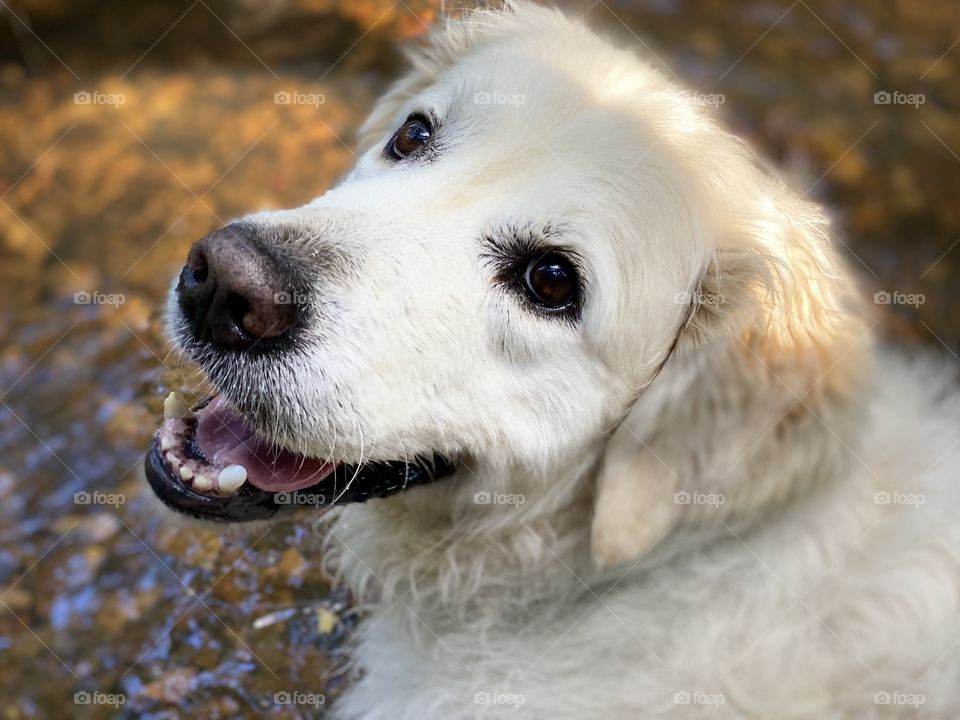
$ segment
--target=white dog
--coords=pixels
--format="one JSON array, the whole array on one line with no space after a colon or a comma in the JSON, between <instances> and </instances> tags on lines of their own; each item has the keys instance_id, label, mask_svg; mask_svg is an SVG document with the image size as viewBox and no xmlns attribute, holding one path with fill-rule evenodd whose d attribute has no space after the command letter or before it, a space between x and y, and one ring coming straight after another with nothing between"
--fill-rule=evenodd
<instances>
[{"instance_id":1,"label":"white dog","mask_svg":"<svg viewBox=\"0 0 960 720\"><path fill-rule=\"evenodd\" d=\"M833 246L822 210L795 195L684 91L631 53L615 49L575 20L534 5L512 2L502 11L476 11L433 34L363 127L359 163L341 185L299 210L257 213L197 243L170 299L171 332L222 392L211 404L191 412L173 396L149 466L151 483L167 504L194 515L230 520L262 517L276 510L275 492L325 494L318 502L357 500L329 514L329 562L370 612L355 633L351 656L360 676L332 709L339 719L748 717L753 718L960 717L960 410L952 367L932 360L911 361L875 345L872 320Z\"/></svg>"}]
</instances>

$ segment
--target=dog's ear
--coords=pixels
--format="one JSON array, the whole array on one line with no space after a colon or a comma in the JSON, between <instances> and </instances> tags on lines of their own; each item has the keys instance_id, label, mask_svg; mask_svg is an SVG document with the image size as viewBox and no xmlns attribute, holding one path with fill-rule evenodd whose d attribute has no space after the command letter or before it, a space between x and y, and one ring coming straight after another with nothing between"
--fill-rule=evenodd
<instances>
[{"instance_id":1,"label":"dog's ear","mask_svg":"<svg viewBox=\"0 0 960 720\"><path fill-rule=\"evenodd\" d=\"M669 357L608 441L597 478L592 525L592 554L600 566L636 560L675 528L721 531L735 522L748 522L766 509L798 493L848 461L862 378L866 376L869 335L854 285L832 248L827 223L818 207L801 200L781 185L769 182L762 200L738 210L704 269L698 286L689 295L690 308Z\"/></svg>"}]
</instances>

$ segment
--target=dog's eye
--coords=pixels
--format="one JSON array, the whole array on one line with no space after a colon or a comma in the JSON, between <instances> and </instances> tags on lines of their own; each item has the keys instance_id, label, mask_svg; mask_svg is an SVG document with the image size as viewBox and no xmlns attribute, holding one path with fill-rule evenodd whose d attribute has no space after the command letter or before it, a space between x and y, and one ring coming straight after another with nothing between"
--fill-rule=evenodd
<instances>
[{"instance_id":1,"label":"dog's eye","mask_svg":"<svg viewBox=\"0 0 960 720\"><path fill-rule=\"evenodd\" d=\"M523 279L527 293L537 304L550 309L559 309L573 305L577 299L579 286L576 270L570 261L558 252L550 251L531 261L527 267Z\"/></svg>"},{"instance_id":2,"label":"dog's eye","mask_svg":"<svg viewBox=\"0 0 960 720\"><path fill-rule=\"evenodd\" d=\"M389 142L387 148L387 154L396 159L403 159L415 154L425 146L432 137L433 130L428 120L419 114L409 117Z\"/></svg>"}]
</instances>

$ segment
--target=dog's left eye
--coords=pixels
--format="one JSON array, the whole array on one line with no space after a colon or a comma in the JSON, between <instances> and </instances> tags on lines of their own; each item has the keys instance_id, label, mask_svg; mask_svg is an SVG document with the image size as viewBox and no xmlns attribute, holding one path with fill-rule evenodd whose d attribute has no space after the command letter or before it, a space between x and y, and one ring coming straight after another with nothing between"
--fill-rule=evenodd
<instances>
[{"instance_id":1,"label":"dog's left eye","mask_svg":"<svg viewBox=\"0 0 960 720\"><path fill-rule=\"evenodd\" d=\"M529 296L540 306L555 310L569 307L575 305L579 291L579 283L576 271L572 263L561 253L550 251L532 260L527 267L523 277L524 286Z\"/></svg>"},{"instance_id":2,"label":"dog's left eye","mask_svg":"<svg viewBox=\"0 0 960 720\"><path fill-rule=\"evenodd\" d=\"M433 132L430 122L421 115L410 116L391 139L386 148L388 155L398 160L412 156L422 149L431 139Z\"/></svg>"}]
</instances>

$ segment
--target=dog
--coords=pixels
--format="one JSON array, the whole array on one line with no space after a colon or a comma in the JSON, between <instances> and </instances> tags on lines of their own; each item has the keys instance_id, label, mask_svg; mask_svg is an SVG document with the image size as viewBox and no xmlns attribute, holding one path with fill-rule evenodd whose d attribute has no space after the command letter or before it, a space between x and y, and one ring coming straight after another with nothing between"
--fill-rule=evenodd
<instances>
[{"instance_id":1,"label":"dog","mask_svg":"<svg viewBox=\"0 0 960 720\"><path fill-rule=\"evenodd\" d=\"M353 635L349 657L358 677L331 708L339 720L503 718L955 718L960 716L960 477L960 406L954 366L933 356L906 356L877 339L876 320L834 246L822 208L800 197L684 90L633 53L615 47L573 18L526 1L449 20L411 52L411 70L386 93L359 132L359 163L339 185L300 209L253 213L196 243L169 296L168 321L175 346L201 366L219 394L196 408L172 393L147 463L147 477L161 499L179 512L213 521L259 520L293 506L327 505L325 562L368 611Z\"/></svg>"}]
</instances>

